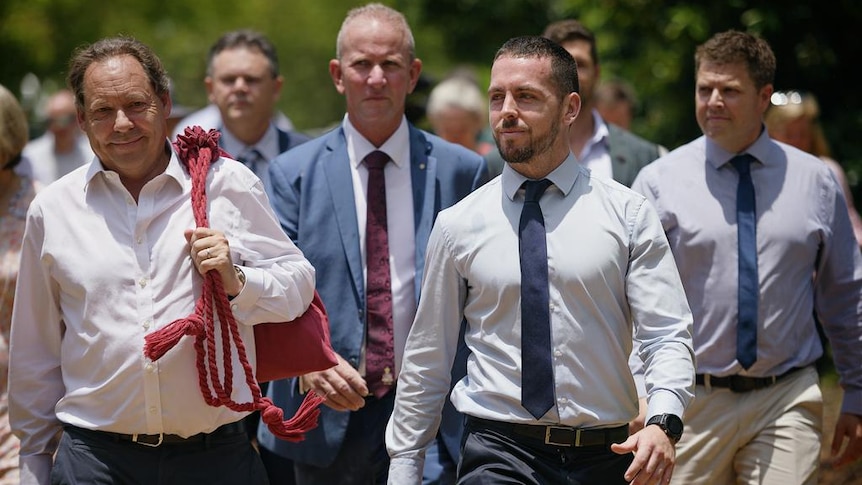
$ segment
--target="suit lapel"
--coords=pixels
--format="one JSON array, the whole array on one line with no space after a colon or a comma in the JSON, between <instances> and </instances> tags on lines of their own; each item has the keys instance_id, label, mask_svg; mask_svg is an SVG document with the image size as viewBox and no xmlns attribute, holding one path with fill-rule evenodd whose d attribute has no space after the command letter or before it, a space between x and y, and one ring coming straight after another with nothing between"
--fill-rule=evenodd
<instances>
[{"instance_id":1,"label":"suit lapel","mask_svg":"<svg viewBox=\"0 0 862 485\"><path fill-rule=\"evenodd\" d=\"M327 144L327 150L322 161L326 176L327 185L334 209L334 219L345 253L353 282L358 290L363 301L365 297L364 290L364 276L361 258L359 235L354 196L353 183L343 130L339 129L334 132Z\"/></svg>"},{"instance_id":2,"label":"suit lapel","mask_svg":"<svg viewBox=\"0 0 862 485\"><path fill-rule=\"evenodd\" d=\"M288 133L276 127L276 130L278 137L279 154L284 152L291 148L290 137Z\"/></svg>"},{"instance_id":3,"label":"suit lapel","mask_svg":"<svg viewBox=\"0 0 862 485\"><path fill-rule=\"evenodd\" d=\"M625 185L630 187L636 174L631 173L637 166L629 160L629 150L626 144L626 140L620 136L619 128L607 123L609 133L608 134L609 155L611 159L613 179Z\"/></svg>"},{"instance_id":4,"label":"suit lapel","mask_svg":"<svg viewBox=\"0 0 862 485\"><path fill-rule=\"evenodd\" d=\"M415 287L415 295L418 301L424 269L425 252L435 216L438 210L437 191L435 185L437 177L437 157L431 156L432 146L421 131L409 124L410 132L411 176L413 195L415 234L415 264L416 268Z\"/></svg>"}]
</instances>

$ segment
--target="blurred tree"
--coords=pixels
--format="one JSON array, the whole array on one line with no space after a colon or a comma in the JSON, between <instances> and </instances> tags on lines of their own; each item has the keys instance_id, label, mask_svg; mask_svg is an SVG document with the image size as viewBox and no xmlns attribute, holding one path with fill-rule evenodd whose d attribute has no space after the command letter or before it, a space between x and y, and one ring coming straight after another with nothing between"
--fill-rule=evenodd
<instances>
[{"instance_id":1,"label":"blurred tree","mask_svg":"<svg viewBox=\"0 0 862 485\"><path fill-rule=\"evenodd\" d=\"M625 78L635 85L641 104L641 115L632 126L635 131L672 149L700 135L694 116L694 48L715 33L729 29L745 30L762 36L770 42L779 60L775 89L805 89L816 93L822 102L822 118L837 158L842 162L854 184L862 175L862 144L857 141L862 124L862 91L836 85L840 81L854 79L850 71L861 54L856 29L862 20L862 4L854 0L837 0L826 5L819 5L808 0L730 0L723 2L703 2L687 0L502 0L491 2L476 0L400 0L426 28L436 28L445 34L445 53L455 62L490 63L496 49L504 40L516 35L539 34L550 21L576 17L596 32L604 78Z\"/></svg>"},{"instance_id":2,"label":"blurred tree","mask_svg":"<svg viewBox=\"0 0 862 485\"><path fill-rule=\"evenodd\" d=\"M627 79L636 87L641 104L641 115L635 122L633 130L672 149L700 134L693 115L693 54L695 46L716 32L732 28L759 33L771 43L778 57L777 89L808 89L821 99L823 122L837 159L844 164L853 183L862 175L862 147L857 134L862 128L862 91L836 84L853 78L850 71L861 54L855 28L862 23L862 3L855 0L836 0L822 7L807 0L728 0L724 2L664 0L384 0L405 13L415 32L418 56L424 61L423 87L429 87L455 66L470 66L486 86L490 63L498 46L515 35L540 34L549 21L576 16L597 33L603 76ZM334 55L336 34L347 9L365 2L350 0L251 0L240 2L188 0L184 2L146 1L109 3L93 0L5 0L0 3L0 82L17 92L26 74L31 72L47 86L62 84L67 60L74 47L110 34L129 33L150 44L161 56L175 82L179 103L201 107L207 102L202 82L208 46L224 31L244 27L256 28L271 37L277 47L286 82L280 106L300 129L312 130L337 123L345 109L329 78L327 64ZM421 89L412 99L411 115L420 115L426 89Z\"/></svg>"}]
</instances>

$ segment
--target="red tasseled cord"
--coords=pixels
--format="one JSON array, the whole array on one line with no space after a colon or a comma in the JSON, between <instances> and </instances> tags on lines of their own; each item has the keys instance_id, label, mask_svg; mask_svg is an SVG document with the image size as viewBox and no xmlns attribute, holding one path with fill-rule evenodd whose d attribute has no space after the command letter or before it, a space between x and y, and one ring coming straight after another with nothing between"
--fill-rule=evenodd
<instances>
[{"instance_id":1,"label":"red tasseled cord","mask_svg":"<svg viewBox=\"0 0 862 485\"><path fill-rule=\"evenodd\" d=\"M202 295L196 303L194 312L186 318L178 319L145 337L144 354L155 362L177 344L184 335L194 336L200 388L205 401L211 406L225 406L237 412L260 410L262 420L277 438L293 442L302 441L305 433L316 427L320 411L317 407L325 400L312 391L308 393L294 417L285 422L283 412L271 400L262 396L244 347L218 271L212 270L205 275ZM229 156L217 145L220 134L216 129L205 132L200 126L186 127L184 135L178 135L175 146L180 158L186 165L192 178L192 205L196 223L200 227L208 227L207 213L206 177L214 157ZM238 403L232 400L232 364L231 339L234 344L248 384L254 401L247 403ZM216 346L214 309L217 314L220 325L224 373L224 381L219 380Z\"/></svg>"}]
</instances>

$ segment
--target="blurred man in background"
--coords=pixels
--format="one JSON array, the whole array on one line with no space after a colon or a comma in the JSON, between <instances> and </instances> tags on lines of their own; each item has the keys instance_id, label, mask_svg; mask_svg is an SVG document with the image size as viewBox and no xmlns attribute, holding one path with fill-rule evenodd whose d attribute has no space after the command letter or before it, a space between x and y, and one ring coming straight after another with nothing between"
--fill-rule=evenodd
<instances>
[{"instance_id":1,"label":"blurred man in background","mask_svg":"<svg viewBox=\"0 0 862 485\"><path fill-rule=\"evenodd\" d=\"M45 186L66 174L92 160L94 154L86 138L76 122L76 112L74 96L69 90L64 89L50 96L45 104L44 115L47 126L46 132L41 136L29 142L25 148L24 155L30 164L30 170L34 179Z\"/></svg>"}]
</instances>

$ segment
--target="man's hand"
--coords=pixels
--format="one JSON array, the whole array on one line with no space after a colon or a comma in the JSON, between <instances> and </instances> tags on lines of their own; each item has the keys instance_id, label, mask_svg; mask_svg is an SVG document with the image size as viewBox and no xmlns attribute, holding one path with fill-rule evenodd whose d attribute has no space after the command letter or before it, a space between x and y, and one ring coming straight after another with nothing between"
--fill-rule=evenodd
<instances>
[{"instance_id":1,"label":"man's hand","mask_svg":"<svg viewBox=\"0 0 862 485\"><path fill-rule=\"evenodd\" d=\"M184 234L190 248L190 255L195 266L202 276L211 270L216 270L220 274L224 289L227 295L232 297L238 295L243 286L235 269L231 258L229 242L222 232L209 228L198 227L198 228L186 230Z\"/></svg>"},{"instance_id":2,"label":"man's hand","mask_svg":"<svg viewBox=\"0 0 862 485\"><path fill-rule=\"evenodd\" d=\"M339 355L337 355L338 364L333 368L300 376L300 389L314 390L317 394L326 398L325 404L336 411L355 411L363 407L369 391L364 379L350 364Z\"/></svg>"},{"instance_id":3,"label":"man's hand","mask_svg":"<svg viewBox=\"0 0 862 485\"><path fill-rule=\"evenodd\" d=\"M831 448L832 465L836 467L841 467L854 462L862 456L862 417L852 414L846 413L842 413L837 420Z\"/></svg>"},{"instance_id":4,"label":"man's hand","mask_svg":"<svg viewBox=\"0 0 862 485\"><path fill-rule=\"evenodd\" d=\"M624 443L611 445L611 450L618 454L635 453L634 460L623 477L633 485L664 485L669 483L675 463L675 450L674 445L662 429L656 425L651 425L632 435Z\"/></svg>"}]
</instances>

